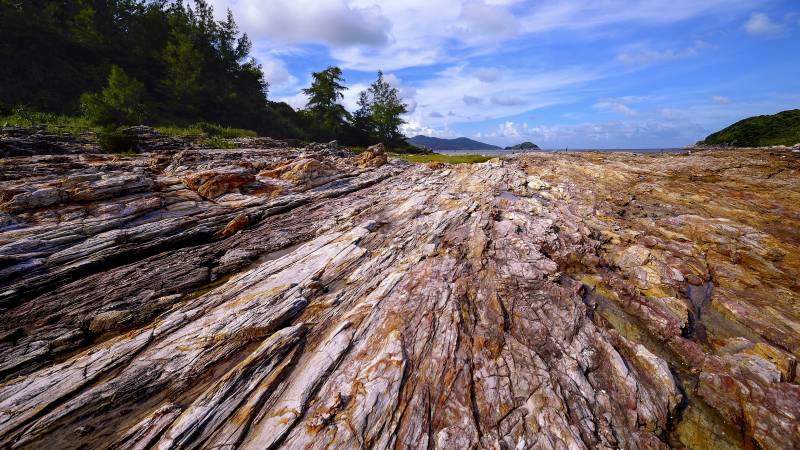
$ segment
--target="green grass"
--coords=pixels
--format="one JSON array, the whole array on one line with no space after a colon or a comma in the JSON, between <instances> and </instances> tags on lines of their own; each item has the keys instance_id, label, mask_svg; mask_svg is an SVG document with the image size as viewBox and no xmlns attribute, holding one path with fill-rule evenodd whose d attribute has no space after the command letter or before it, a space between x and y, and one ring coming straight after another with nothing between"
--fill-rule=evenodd
<instances>
[{"instance_id":1,"label":"green grass","mask_svg":"<svg viewBox=\"0 0 800 450\"><path fill-rule=\"evenodd\" d=\"M0 126L11 126L27 128L32 127L43 127L45 132L52 134L77 136L89 132L99 132L101 128L90 124L85 118L47 113L37 112L24 107L15 107L10 115L0 116Z\"/></svg>"},{"instance_id":2,"label":"green grass","mask_svg":"<svg viewBox=\"0 0 800 450\"><path fill-rule=\"evenodd\" d=\"M412 163L423 163L436 162L454 164L459 164L464 163L468 164L485 162L493 158L477 154L449 155L435 153L427 154L415 154L398 152L396 149L389 148L386 153L391 157L399 158ZM347 147L352 153L360 154L366 151L366 147L357 147Z\"/></svg>"},{"instance_id":3,"label":"green grass","mask_svg":"<svg viewBox=\"0 0 800 450\"><path fill-rule=\"evenodd\" d=\"M476 154L454 155L447 155L435 153L429 154L390 154L390 156L402 159L412 163L420 163L437 162L453 164L460 164L464 163L469 164L486 162L494 157L492 157Z\"/></svg>"},{"instance_id":4,"label":"green grass","mask_svg":"<svg viewBox=\"0 0 800 450\"><path fill-rule=\"evenodd\" d=\"M104 132L102 127L92 125L86 118L78 116L69 116L38 112L25 107L17 107L8 115L0 116L0 126L11 126L27 128L34 127L43 127L45 132L52 134L77 136L89 132L100 134ZM243 137L257 137L257 133L250 130L232 128L204 122L199 122L185 127L168 125L154 127L157 131L166 136L173 137L185 137L192 136L205 137L208 144L218 148L232 148L236 146L226 140Z\"/></svg>"},{"instance_id":5,"label":"green grass","mask_svg":"<svg viewBox=\"0 0 800 450\"><path fill-rule=\"evenodd\" d=\"M200 122L185 127L171 126L160 126L154 128L159 132L167 136L174 137L201 136L206 136L210 138L215 138L230 139L244 137L256 137L257 133L253 131L249 130L226 127L214 124Z\"/></svg>"},{"instance_id":6,"label":"green grass","mask_svg":"<svg viewBox=\"0 0 800 450\"><path fill-rule=\"evenodd\" d=\"M216 149L229 149L238 148L235 142L224 138L214 136L212 137L204 138L199 141L200 144L209 146Z\"/></svg>"}]
</instances>

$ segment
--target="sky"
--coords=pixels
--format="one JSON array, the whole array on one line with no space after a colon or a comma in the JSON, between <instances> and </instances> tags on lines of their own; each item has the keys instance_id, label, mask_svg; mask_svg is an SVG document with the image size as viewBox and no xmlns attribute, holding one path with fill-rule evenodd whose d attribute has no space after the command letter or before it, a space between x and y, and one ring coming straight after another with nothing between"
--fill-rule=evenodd
<instances>
[{"instance_id":1,"label":"sky","mask_svg":"<svg viewBox=\"0 0 800 450\"><path fill-rule=\"evenodd\" d=\"M301 109L307 100L300 90L310 84L310 74L333 64L342 68L347 89L343 103L351 111L355 110L358 93L369 85L381 69L409 106L403 130L409 137L418 134L448 138L463 136L501 146L530 140L543 148L663 148L689 145L734 122L750 116L800 108L800 0L352 0L210 0L220 18L230 8L241 30L249 35L254 44L252 54L263 67L270 89L269 98Z\"/></svg>"}]
</instances>

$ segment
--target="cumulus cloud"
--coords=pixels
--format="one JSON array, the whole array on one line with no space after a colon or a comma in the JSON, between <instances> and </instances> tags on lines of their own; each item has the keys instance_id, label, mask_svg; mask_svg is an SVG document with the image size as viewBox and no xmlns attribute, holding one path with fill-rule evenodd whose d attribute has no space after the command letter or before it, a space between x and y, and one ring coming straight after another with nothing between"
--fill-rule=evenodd
<instances>
[{"instance_id":1,"label":"cumulus cloud","mask_svg":"<svg viewBox=\"0 0 800 450\"><path fill-rule=\"evenodd\" d=\"M304 94L301 91L293 95L278 96L274 98L275 101L282 102L286 103L295 109L301 109L305 107L308 101L308 97Z\"/></svg>"},{"instance_id":2,"label":"cumulus cloud","mask_svg":"<svg viewBox=\"0 0 800 450\"><path fill-rule=\"evenodd\" d=\"M429 117L434 118L440 118L445 117L441 113L437 111L432 111L434 112L429 113Z\"/></svg>"},{"instance_id":3,"label":"cumulus cloud","mask_svg":"<svg viewBox=\"0 0 800 450\"><path fill-rule=\"evenodd\" d=\"M269 84L271 90L282 89L296 86L298 79L290 73L283 61L275 58L261 56L259 60L261 64L265 79Z\"/></svg>"},{"instance_id":4,"label":"cumulus cloud","mask_svg":"<svg viewBox=\"0 0 800 450\"><path fill-rule=\"evenodd\" d=\"M467 23L469 33L475 33L491 37L502 37L511 36L517 33L520 27L517 18L507 10L505 6L497 4L488 4L481 1L468 1L462 6L461 13L461 19Z\"/></svg>"},{"instance_id":5,"label":"cumulus cloud","mask_svg":"<svg viewBox=\"0 0 800 450\"><path fill-rule=\"evenodd\" d=\"M745 24L744 29L748 34L756 36L773 36L781 34L783 31L783 26L773 21L767 14L761 13L753 13Z\"/></svg>"},{"instance_id":6,"label":"cumulus cloud","mask_svg":"<svg viewBox=\"0 0 800 450\"><path fill-rule=\"evenodd\" d=\"M697 55L699 50L711 46L706 41L698 40L691 46L685 49L677 51L669 49L660 51L645 50L633 52L628 52L622 53L617 56L617 61L626 65L644 65L692 57Z\"/></svg>"},{"instance_id":7,"label":"cumulus cloud","mask_svg":"<svg viewBox=\"0 0 800 450\"><path fill-rule=\"evenodd\" d=\"M411 137L418 135L434 136L439 137L449 137L453 136L451 131L447 128L441 129L435 129L425 125L419 121L413 118L407 120L400 128L404 135Z\"/></svg>"},{"instance_id":8,"label":"cumulus cloud","mask_svg":"<svg viewBox=\"0 0 800 450\"><path fill-rule=\"evenodd\" d=\"M477 52L486 51L485 45L524 35L555 30L572 30L595 29L626 23L669 23L703 15L715 14L721 9L728 11L752 7L753 0L606 0L552 0L528 4L515 0L407 0L401 1L361 0L209 0L221 19L227 7L233 11L241 28L257 40L266 39L276 47L297 43L320 43L326 46L334 62L344 68L360 70L397 70L405 68L456 62L462 56L458 51Z\"/></svg>"},{"instance_id":9,"label":"cumulus cloud","mask_svg":"<svg viewBox=\"0 0 800 450\"><path fill-rule=\"evenodd\" d=\"M246 31L257 36L265 36L280 42L319 42L334 46L351 46L355 45L380 46L388 44L390 40L391 23L378 5L362 6L354 6L343 0L249 0L229 1L218 0L214 2L217 9L231 8L240 23Z\"/></svg>"}]
</instances>

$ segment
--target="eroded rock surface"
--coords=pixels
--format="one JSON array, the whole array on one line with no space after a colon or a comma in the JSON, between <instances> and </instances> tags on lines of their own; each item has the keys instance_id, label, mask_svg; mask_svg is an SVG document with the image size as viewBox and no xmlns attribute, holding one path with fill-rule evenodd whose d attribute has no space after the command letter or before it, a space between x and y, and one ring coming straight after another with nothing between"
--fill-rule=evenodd
<instances>
[{"instance_id":1,"label":"eroded rock surface","mask_svg":"<svg viewBox=\"0 0 800 450\"><path fill-rule=\"evenodd\" d=\"M796 361L800 354L800 187L798 158L791 153L706 151L691 155L533 154L473 165L411 165L387 158L379 147L357 156L330 144L295 148L284 145L261 149L201 150L119 157L106 155L47 155L4 159L0 165L0 400L0 446L12 448L499 448L796 448L800 443L800 388Z\"/></svg>"}]
</instances>

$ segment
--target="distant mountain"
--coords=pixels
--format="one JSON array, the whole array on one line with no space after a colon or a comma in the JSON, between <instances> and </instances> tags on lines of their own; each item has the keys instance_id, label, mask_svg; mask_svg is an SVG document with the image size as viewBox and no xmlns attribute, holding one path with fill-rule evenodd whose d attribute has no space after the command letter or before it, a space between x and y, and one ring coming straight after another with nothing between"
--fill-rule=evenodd
<instances>
[{"instance_id":1,"label":"distant mountain","mask_svg":"<svg viewBox=\"0 0 800 450\"><path fill-rule=\"evenodd\" d=\"M800 142L800 108L781 112L774 115L755 116L741 121L708 136L705 140L697 143L701 145L730 145L738 147L758 147L778 145L784 145L791 146Z\"/></svg>"},{"instance_id":2,"label":"distant mountain","mask_svg":"<svg viewBox=\"0 0 800 450\"><path fill-rule=\"evenodd\" d=\"M505 149L508 150L539 150L540 148L535 144L531 142L527 141L513 146L506 147Z\"/></svg>"},{"instance_id":3,"label":"distant mountain","mask_svg":"<svg viewBox=\"0 0 800 450\"><path fill-rule=\"evenodd\" d=\"M453 139L445 139L418 135L406 140L412 145L430 148L435 151L458 150L479 150L502 149L500 147L473 140L465 137L461 137Z\"/></svg>"}]
</instances>

